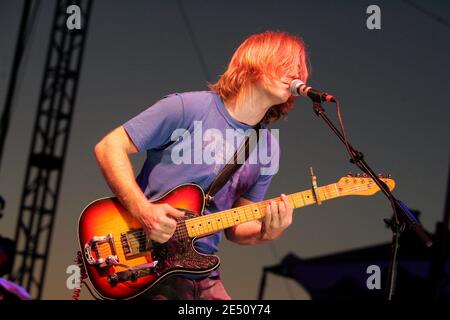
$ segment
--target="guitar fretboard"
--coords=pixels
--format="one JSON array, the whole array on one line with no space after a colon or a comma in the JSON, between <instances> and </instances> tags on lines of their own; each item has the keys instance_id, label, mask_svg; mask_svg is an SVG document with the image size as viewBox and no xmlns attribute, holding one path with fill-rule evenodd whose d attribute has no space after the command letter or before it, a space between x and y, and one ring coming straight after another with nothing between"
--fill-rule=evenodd
<instances>
[{"instance_id":1,"label":"guitar fretboard","mask_svg":"<svg viewBox=\"0 0 450 320\"><path fill-rule=\"evenodd\" d=\"M236 225L262 218L266 215L266 207L271 201L275 201L277 204L282 200L279 197L227 210L194 218L185 221L185 222L189 237L199 237L214 233ZM314 204L317 202L312 190L308 190L300 192L287 195L288 200L290 201L294 208L302 207ZM321 201L329 200L343 195L336 183L335 183L317 188L317 195Z\"/></svg>"}]
</instances>

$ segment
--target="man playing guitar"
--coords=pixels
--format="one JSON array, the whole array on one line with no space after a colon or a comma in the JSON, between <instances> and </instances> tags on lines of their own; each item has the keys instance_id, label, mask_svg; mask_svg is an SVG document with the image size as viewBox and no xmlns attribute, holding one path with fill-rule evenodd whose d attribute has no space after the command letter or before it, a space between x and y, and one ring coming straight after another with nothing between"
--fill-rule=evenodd
<instances>
[{"instance_id":1,"label":"man playing guitar","mask_svg":"<svg viewBox=\"0 0 450 320\"><path fill-rule=\"evenodd\" d=\"M267 128L268 124L285 116L292 107L294 99L289 90L292 79L299 79L306 82L308 75L305 46L298 37L282 32L266 32L250 36L236 50L226 71L215 84L210 85L210 91L189 92L167 96L111 132L95 145L95 156L108 184L124 208L140 222L149 238L158 243L165 243L173 236L177 225L176 219L183 217L185 213L166 203L157 204L151 202L175 186L185 183L196 183L206 190L227 161L225 154L229 143L226 139L217 139L218 135L225 138L227 130L234 130L242 142L245 130L254 129L259 123L262 127L258 145L266 146L270 159L269 168L278 167L279 155L279 144ZM267 165L247 160L224 186L215 195L209 207L204 210L206 214L262 201L276 170L263 170ZM292 222L293 205L283 193L280 201L268 203L264 219L250 221L225 229L226 239L241 244L256 244L277 239ZM231 299L222 285L218 269L205 276L191 276L177 275L164 280L160 285L148 291L146 297L153 299ZM218 232L197 240L195 247L197 251L207 254L215 253L223 232ZM147 159L136 179L128 155L137 152L147 152ZM190 138L198 134L199 126L210 133L199 146ZM184 159L195 159L190 162L175 163L173 155L179 154L182 149ZM212 162L201 159L212 147L215 151ZM174 141L174 133L177 129L184 133ZM258 153L256 148L250 152Z\"/></svg>"}]
</instances>

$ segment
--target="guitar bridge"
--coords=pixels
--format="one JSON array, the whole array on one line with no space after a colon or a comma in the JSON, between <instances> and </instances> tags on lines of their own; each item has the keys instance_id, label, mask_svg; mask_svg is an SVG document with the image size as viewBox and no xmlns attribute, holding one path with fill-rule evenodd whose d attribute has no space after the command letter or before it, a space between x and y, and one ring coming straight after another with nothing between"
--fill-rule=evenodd
<instances>
[{"instance_id":1,"label":"guitar bridge","mask_svg":"<svg viewBox=\"0 0 450 320\"><path fill-rule=\"evenodd\" d=\"M89 242L85 244L84 249L84 254L87 261L91 265L101 267L105 267L118 264L119 260L117 256L116 249L114 243L113 235L109 234L104 236L94 236ZM105 245L111 254L110 254L103 258L100 248L104 250Z\"/></svg>"}]
</instances>

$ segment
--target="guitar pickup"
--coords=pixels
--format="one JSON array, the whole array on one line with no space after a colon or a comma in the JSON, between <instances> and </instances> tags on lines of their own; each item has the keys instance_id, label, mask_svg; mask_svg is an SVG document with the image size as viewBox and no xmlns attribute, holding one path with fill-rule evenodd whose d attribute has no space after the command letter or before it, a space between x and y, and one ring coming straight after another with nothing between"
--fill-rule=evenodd
<instances>
[{"instance_id":1,"label":"guitar pickup","mask_svg":"<svg viewBox=\"0 0 450 320\"><path fill-rule=\"evenodd\" d=\"M145 264L112 274L107 277L107 280L111 287L115 286L119 283L129 281L135 281L139 278L152 274L154 269L159 261L153 261L153 262Z\"/></svg>"},{"instance_id":2,"label":"guitar pickup","mask_svg":"<svg viewBox=\"0 0 450 320\"><path fill-rule=\"evenodd\" d=\"M126 259L137 257L136 256L148 253L152 248L152 242L148 239L146 234L143 229L136 229L138 230L133 230L126 232L120 233L120 242L122 246Z\"/></svg>"}]
</instances>

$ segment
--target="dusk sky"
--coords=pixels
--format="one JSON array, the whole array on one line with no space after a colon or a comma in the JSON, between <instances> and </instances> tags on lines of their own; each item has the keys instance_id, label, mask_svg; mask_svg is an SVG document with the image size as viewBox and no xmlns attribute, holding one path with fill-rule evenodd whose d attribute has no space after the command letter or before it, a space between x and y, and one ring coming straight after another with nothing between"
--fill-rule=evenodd
<instances>
[{"instance_id":1,"label":"dusk sky","mask_svg":"<svg viewBox=\"0 0 450 320\"><path fill-rule=\"evenodd\" d=\"M230 0L224 1L184 0L184 6L213 82L223 73L234 50L249 35L268 30L286 31L301 36L307 46L311 67L309 84L339 97L347 135L353 145L365 154L366 160L376 172L391 174L397 184L394 194L411 208L421 211L421 220L426 230L434 232L436 223L443 217L449 163L450 121L450 1L411 1L447 21L447 25L411 6L408 1L347 1ZM43 299L70 299L72 292L66 288L66 267L71 264L78 248L77 225L79 215L85 206L95 199L111 195L94 158L93 146L107 133L169 93L207 89L207 81L176 1L140 1L96 0L93 7L78 93L43 295ZM285 255L292 252L305 259L388 242L392 233L384 226L383 219L391 216L390 203L379 193L373 196L340 198L317 206L296 209L293 223L281 238L270 244L242 247L224 239L219 252L224 283L232 298L255 300L263 267L278 264ZM280 168L265 198L310 189L309 167L314 166L319 186L336 182L349 171L360 172L349 161L344 147L323 122L314 114L309 99L298 99L287 121L280 120L270 126L279 129L281 151ZM0 236L14 237L22 188L53 14L54 1L42 1L24 59L22 79L18 88L0 174L0 193L7 201L4 218L0 220ZM2 0L0 4L0 106L3 107L22 8L22 1ZM309 296L296 282L269 275L265 297L275 299L303 299ZM381 10L381 30L369 30L366 25L368 5L377 4ZM144 157L136 154L132 159L137 174ZM327 115L336 120L336 111L333 105L326 105ZM88 291L83 289L81 299L91 299Z\"/></svg>"}]
</instances>

